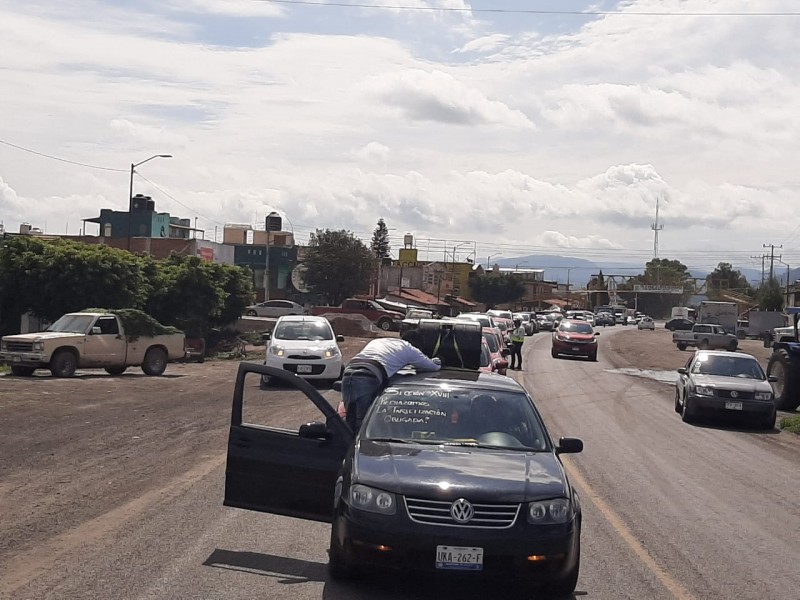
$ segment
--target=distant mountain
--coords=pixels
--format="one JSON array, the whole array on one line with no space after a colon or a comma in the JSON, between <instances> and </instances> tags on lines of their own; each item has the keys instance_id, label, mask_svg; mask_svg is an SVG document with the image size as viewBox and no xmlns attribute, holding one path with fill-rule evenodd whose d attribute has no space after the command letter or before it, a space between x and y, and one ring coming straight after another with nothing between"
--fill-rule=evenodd
<instances>
[{"instance_id":1,"label":"distant mountain","mask_svg":"<svg viewBox=\"0 0 800 600\"><path fill-rule=\"evenodd\" d=\"M602 270L604 275L618 275L633 276L643 273L645 269L645 262L596 261L580 258L556 255L528 255L519 257L499 259L491 262L505 268L519 268L544 269L544 280L569 283L573 286L584 288L591 278L596 275ZM738 267L734 265L752 285L759 285L761 281L761 270L748 267ZM694 278L705 279L712 270L696 268L689 266L689 271ZM775 276L779 278L781 285L785 285L786 271L781 272L776 270ZM790 281L800 279L800 268L790 272ZM486 266L488 262L484 259L482 264Z\"/></svg>"}]
</instances>

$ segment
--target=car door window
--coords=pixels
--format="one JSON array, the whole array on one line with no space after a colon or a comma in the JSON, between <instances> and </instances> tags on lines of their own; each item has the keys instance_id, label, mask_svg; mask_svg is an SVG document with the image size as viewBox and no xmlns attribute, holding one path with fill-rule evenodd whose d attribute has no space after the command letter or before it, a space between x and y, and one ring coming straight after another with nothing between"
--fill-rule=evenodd
<instances>
[{"instance_id":1,"label":"car door window","mask_svg":"<svg viewBox=\"0 0 800 600\"><path fill-rule=\"evenodd\" d=\"M99 327L102 335L115 335L119 334L119 330L118 323L116 317L99 317L96 322L95 326Z\"/></svg>"}]
</instances>

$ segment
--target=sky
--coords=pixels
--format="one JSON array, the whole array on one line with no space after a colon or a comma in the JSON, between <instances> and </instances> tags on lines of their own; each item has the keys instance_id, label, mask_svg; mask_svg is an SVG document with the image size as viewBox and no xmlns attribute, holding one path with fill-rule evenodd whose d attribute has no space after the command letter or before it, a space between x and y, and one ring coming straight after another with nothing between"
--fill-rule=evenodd
<instances>
[{"instance_id":1,"label":"sky","mask_svg":"<svg viewBox=\"0 0 800 600\"><path fill-rule=\"evenodd\" d=\"M103 208L127 210L131 164L137 163L133 192L151 195L159 211L195 221L207 239L220 239L224 223L263 225L266 214L276 210L301 244L315 228L348 229L368 242L379 217L386 221L395 253L407 232L420 244L452 258L554 254L601 260L644 262L653 257L656 204L659 209L659 256L710 270L720 261L756 268L770 243L784 262L800 267L800 35L800 3L794 0L361 0L356 8L325 0L309 3L237 0L0 0L0 221L14 233L24 221L51 234L75 234ZM98 235L100 226L87 223L86 234Z\"/></svg>"}]
</instances>

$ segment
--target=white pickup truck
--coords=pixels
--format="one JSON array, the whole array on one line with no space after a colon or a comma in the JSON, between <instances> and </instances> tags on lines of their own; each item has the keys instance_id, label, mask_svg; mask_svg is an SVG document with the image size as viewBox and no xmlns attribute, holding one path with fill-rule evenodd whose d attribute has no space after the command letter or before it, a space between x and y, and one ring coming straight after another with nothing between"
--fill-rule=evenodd
<instances>
[{"instance_id":1,"label":"white pickup truck","mask_svg":"<svg viewBox=\"0 0 800 600\"><path fill-rule=\"evenodd\" d=\"M713 324L695 324L690 331L675 331L673 334L673 341L679 350L684 350L688 347L695 346L700 349L724 349L732 351L736 350L738 346L738 341L735 335L726 332L724 326Z\"/></svg>"},{"instance_id":2,"label":"white pickup truck","mask_svg":"<svg viewBox=\"0 0 800 600\"><path fill-rule=\"evenodd\" d=\"M102 368L112 375L122 374L129 366L140 366L146 375L162 375L168 362L184 358L186 352L184 334L173 328L164 327L142 312L136 322L147 322L155 335L136 335L130 326L126 332L123 318L113 313L79 312L65 314L43 332L6 336L0 338L0 363L10 365L12 374L19 376L31 376L37 368L48 368L54 377L71 377L78 368Z\"/></svg>"}]
</instances>

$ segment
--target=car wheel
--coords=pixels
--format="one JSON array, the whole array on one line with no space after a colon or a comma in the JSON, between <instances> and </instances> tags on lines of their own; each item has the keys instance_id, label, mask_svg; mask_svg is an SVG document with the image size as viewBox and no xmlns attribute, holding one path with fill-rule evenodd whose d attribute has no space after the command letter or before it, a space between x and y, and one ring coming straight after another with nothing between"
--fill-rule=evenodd
<instances>
[{"instance_id":1,"label":"car wheel","mask_svg":"<svg viewBox=\"0 0 800 600\"><path fill-rule=\"evenodd\" d=\"M776 418L777 416L777 411L773 410L772 412L762 418L759 424L760 428L766 431L771 431L775 429Z\"/></svg>"},{"instance_id":2,"label":"car wheel","mask_svg":"<svg viewBox=\"0 0 800 600\"><path fill-rule=\"evenodd\" d=\"M248 315L246 316L257 316L257 314L255 310L248 310L246 314Z\"/></svg>"},{"instance_id":3,"label":"car wheel","mask_svg":"<svg viewBox=\"0 0 800 600\"><path fill-rule=\"evenodd\" d=\"M677 343L677 347L680 351L684 351L686 349L687 345L684 343Z\"/></svg>"},{"instance_id":4,"label":"car wheel","mask_svg":"<svg viewBox=\"0 0 800 600\"><path fill-rule=\"evenodd\" d=\"M728 350L732 352L735 352L737 349L738 345L736 340L732 340L729 344L728 346Z\"/></svg>"},{"instance_id":5,"label":"car wheel","mask_svg":"<svg viewBox=\"0 0 800 600\"><path fill-rule=\"evenodd\" d=\"M261 390L265 390L269 388L270 382L270 377L265 375L262 375L259 386Z\"/></svg>"},{"instance_id":6,"label":"car wheel","mask_svg":"<svg viewBox=\"0 0 800 600\"><path fill-rule=\"evenodd\" d=\"M674 402L674 406L675 412L680 414L682 412L680 400L680 393L676 386Z\"/></svg>"},{"instance_id":7,"label":"car wheel","mask_svg":"<svg viewBox=\"0 0 800 600\"><path fill-rule=\"evenodd\" d=\"M698 349L705 350L709 349L709 342L707 339L703 339L698 345Z\"/></svg>"},{"instance_id":8,"label":"car wheel","mask_svg":"<svg viewBox=\"0 0 800 600\"><path fill-rule=\"evenodd\" d=\"M389 319L382 319L377 322L377 326L382 330L384 331L388 331L391 329L392 325L392 321Z\"/></svg>"},{"instance_id":9,"label":"car wheel","mask_svg":"<svg viewBox=\"0 0 800 600\"><path fill-rule=\"evenodd\" d=\"M576 552L576 558L574 566L564 577L547 582L544 587L546 592L550 595L556 598L572 598L578 581L580 564L580 536L578 536Z\"/></svg>"},{"instance_id":10,"label":"car wheel","mask_svg":"<svg viewBox=\"0 0 800 600\"><path fill-rule=\"evenodd\" d=\"M65 378L73 376L77 367L77 357L70 350L58 350L50 362L50 369L51 373L54 377Z\"/></svg>"},{"instance_id":11,"label":"car wheel","mask_svg":"<svg viewBox=\"0 0 800 600\"><path fill-rule=\"evenodd\" d=\"M161 348L154 347L147 350L141 368L144 373L149 376L159 376L163 374L166 368L167 362L167 353Z\"/></svg>"},{"instance_id":12,"label":"car wheel","mask_svg":"<svg viewBox=\"0 0 800 600\"><path fill-rule=\"evenodd\" d=\"M597 354L596 352L590 355L589 354L589 359L594 362L597 362Z\"/></svg>"},{"instance_id":13,"label":"car wheel","mask_svg":"<svg viewBox=\"0 0 800 600\"><path fill-rule=\"evenodd\" d=\"M105 368L105 370L108 374L113 375L120 375L124 373L128 367L124 366L120 366L118 367L109 367Z\"/></svg>"},{"instance_id":14,"label":"car wheel","mask_svg":"<svg viewBox=\"0 0 800 600\"><path fill-rule=\"evenodd\" d=\"M355 569L347 560L341 547L340 547L336 538L334 527L332 525L331 530L331 536L329 550L328 572L331 578L335 580L342 581L353 579L357 574Z\"/></svg>"},{"instance_id":15,"label":"car wheel","mask_svg":"<svg viewBox=\"0 0 800 600\"><path fill-rule=\"evenodd\" d=\"M558 357L558 353L556 352L555 348L551 348L551 355L553 358L557 358Z\"/></svg>"},{"instance_id":16,"label":"car wheel","mask_svg":"<svg viewBox=\"0 0 800 600\"><path fill-rule=\"evenodd\" d=\"M689 397L688 396L683 399L683 403L682 407L681 416L683 422L689 423L693 422L695 417L690 405Z\"/></svg>"},{"instance_id":17,"label":"car wheel","mask_svg":"<svg viewBox=\"0 0 800 600\"><path fill-rule=\"evenodd\" d=\"M778 349L771 354L767 368L767 374L777 377L777 381L773 383L776 407L781 410L793 411L800 406L800 358L791 356L786 349Z\"/></svg>"}]
</instances>

